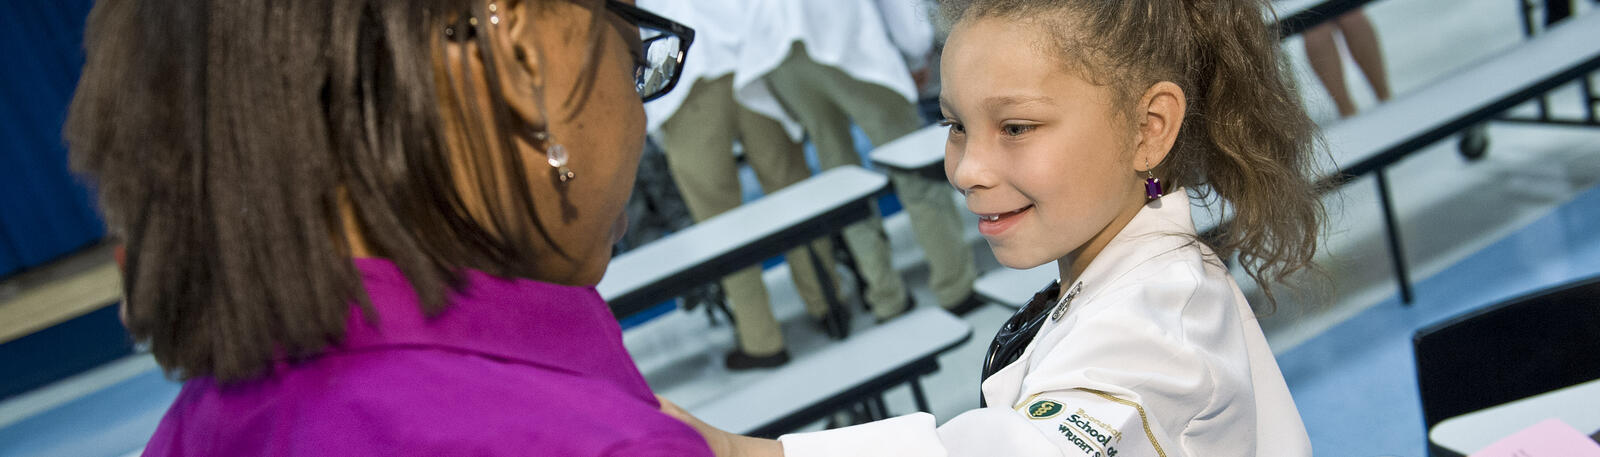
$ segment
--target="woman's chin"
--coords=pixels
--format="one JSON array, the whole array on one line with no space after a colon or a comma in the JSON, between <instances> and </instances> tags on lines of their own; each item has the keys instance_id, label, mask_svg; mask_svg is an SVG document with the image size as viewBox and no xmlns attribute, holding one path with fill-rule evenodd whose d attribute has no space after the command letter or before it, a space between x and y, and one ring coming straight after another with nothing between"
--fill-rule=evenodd
<instances>
[{"instance_id":1,"label":"woman's chin","mask_svg":"<svg viewBox=\"0 0 1600 457\"><path fill-rule=\"evenodd\" d=\"M619 215L617 219L613 224L611 231L610 244L614 246L623 239L629 226L629 219L625 211Z\"/></svg>"}]
</instances>

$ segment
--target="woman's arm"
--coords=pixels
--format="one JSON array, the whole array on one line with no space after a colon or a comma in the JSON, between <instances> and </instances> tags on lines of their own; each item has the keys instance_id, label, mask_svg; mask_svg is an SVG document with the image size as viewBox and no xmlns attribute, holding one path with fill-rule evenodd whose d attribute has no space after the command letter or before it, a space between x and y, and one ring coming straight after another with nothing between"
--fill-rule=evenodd
<instances>
[{"instance_id":1,"label":"woman's arm","mask_svg":"<svg viewBox=\"0 0 1600 457\"><path fill-rule=\"evenodd\" d=\"M784 457L782 445L776 440L749 437L730 433L716 428L699 420L675 404L662 397L656 396L663 412L689 425L704 437L715 455L719 457Z\"/></svg>"}]
</instances>

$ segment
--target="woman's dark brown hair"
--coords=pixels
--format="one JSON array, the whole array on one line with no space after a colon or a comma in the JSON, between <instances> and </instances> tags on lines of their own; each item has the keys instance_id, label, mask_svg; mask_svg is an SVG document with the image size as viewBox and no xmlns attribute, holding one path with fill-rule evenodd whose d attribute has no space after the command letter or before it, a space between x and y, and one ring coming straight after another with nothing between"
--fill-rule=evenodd
<instances>
[{"instance_id":1,"label":"woman's dark brown hair","mask_svg":"<svg viewBox=\"0 0 1600 457\"><path fill-rule=\"evenodd\" d=\"M248 0L176 2L123 0L97 2L87 23L87 59L66 127L74 168L90 178L112 230L126 243L125 299L129 329L170 373L182 379L208 375L227 383L261 375L274 361L309 357L342 338L352 303L359 303L367 319L376 319L352 262L346 227L355 227L372 251L397 263L432 314L439 312L460 268L475 268L500 276L526 276L533 268L530 244L541 236L521 159L511 152L509 139L453 130L512 122L504 107L489 107L490 123L466 121L479 111L461 104L479 99L473 90L486 90L488 100L500 100L492 56L482 52L487 84L451 83L441 62L446 27L472 15L485 18L483 2L440 0ZM461 172L486 202L489 217L472 217L464 205ZM449 134L466 138L455 157L474 165L461 170L446 149Z\"/></svg>"},{"instance_id":2,"label":"woman's dark brown hair","mask_svg":"<svg viewBox=\"0 0 1600 457\"><path fill-rule=\"evenodd\" d=\"M1225 258L1235 253L1244 271L1261 285L1270 309L1275 306L1271 285L1311 266L1325 218L1320 186L1313 179L1318 138L1315 124L1307 116L1278 43L1277 29L1266 21L1271 6L1264 0L945 0L942 5L951 22L980 18L1000 18L1035 25L1048 34L1039 44L1061 54L1071 69L1096 84L1110 85L1131 117L1133 104L1146 89L1159 81L1170 81L1182 87L1189 106L1176 145L1154 172L1170 188L1181 186L1196 190L1204 200L1215 200L1233 218L1206 242Z\"/></svg>"}]
</instances>

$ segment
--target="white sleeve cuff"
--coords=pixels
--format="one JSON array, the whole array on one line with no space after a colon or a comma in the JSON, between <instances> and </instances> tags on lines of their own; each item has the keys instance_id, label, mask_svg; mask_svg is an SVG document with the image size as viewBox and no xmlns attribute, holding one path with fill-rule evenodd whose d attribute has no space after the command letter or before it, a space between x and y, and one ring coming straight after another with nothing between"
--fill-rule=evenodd
<instances>
[{"instance_id":1,"label":"white sleeve cuff","mask_svg":"<svg viewBox=\"0 0 1600 457\"><path fill-rule=\"evenodd\" d=\"M825 431L784 435L779 438L786 457L847 457L851 456L874 457L947 457L946 453L936 429L936 420L931 414L920 412L869 423Z\"/></svg>"}]
</instances>

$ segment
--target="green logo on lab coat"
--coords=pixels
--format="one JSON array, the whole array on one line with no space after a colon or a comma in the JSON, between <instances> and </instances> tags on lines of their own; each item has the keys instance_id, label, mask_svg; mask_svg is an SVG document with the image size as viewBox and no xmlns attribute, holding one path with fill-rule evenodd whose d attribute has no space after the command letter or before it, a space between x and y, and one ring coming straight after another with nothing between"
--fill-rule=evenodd
<instances>
[{"instance_id":1,"label":"green logo on lab coat","mask_svg":"<svg viewBox=\"0 0 1600 457\"><path fill-rule=\"evenodd\" d=\"M1057 402L1049 400L1039 400L1028 406L1027 413L1031 419L1049 419L1059 414L1064 410L1063 405Z\"/></svg>"}]
</instances>

